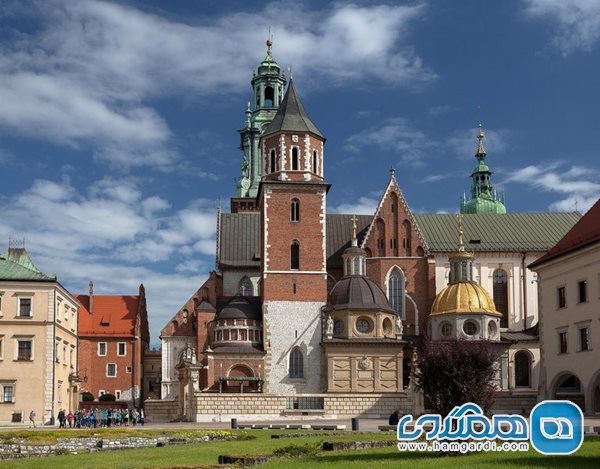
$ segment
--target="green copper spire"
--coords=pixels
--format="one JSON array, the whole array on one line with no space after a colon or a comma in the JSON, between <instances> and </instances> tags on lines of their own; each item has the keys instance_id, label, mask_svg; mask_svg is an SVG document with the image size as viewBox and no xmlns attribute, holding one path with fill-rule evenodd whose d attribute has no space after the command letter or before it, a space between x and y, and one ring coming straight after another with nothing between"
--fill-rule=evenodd
<instances>
[{"instance_id":1,"label":"green copper spire","mask_svg":"<svg viewBox=\"0 0 600 469\"><path fill-rule=\"evenodd\" d=\"M266 42L267 48L267 55L259 65L256 73L254 73L251 82L254 92L254 100L253 109L249 101L246 108L244 128L240 130L241 143L240 148L244 153L241 165L241 175L237 180L235 197L245 197L252 198L256 197L261 176L261 161L259 144L260 138L277 113L283 97L286 80L272 54L272 40L269 34L269 38Z\"/></svg>"},{"instance_id":2,"label":"green copper spire","mask_svg":"<svg viewBox=\"0 0 600 469\"><path fill-rule=\"evenodd\" d=\"M484 133L480 122L477 136L478 143L475 156L477 160L477 164L471 175L472 179L471 197L468 201L464 193L462 198L460 212L464 214L483 213L494 213L501 214L506 213L506 208L504 204L504 194L498 195L492 185L491 180L492 173L489 168L485 163L486 152L483 143Z\"/></svg>"}]
</instances>

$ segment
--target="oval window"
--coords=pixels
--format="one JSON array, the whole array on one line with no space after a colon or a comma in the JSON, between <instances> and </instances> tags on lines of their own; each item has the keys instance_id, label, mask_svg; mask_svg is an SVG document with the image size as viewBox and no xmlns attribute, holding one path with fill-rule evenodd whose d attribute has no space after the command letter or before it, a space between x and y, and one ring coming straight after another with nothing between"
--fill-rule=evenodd
<instances>
[{"instance_id":1,"label":"oval window","mask_svg":"<svg viewBox=\"0 0 600 469\"><path fill-rule=\"evenodd\" d=\"M466 335L472 336L476 334L477 332L477 324L473 321L466 321L463 326L463 330Z\"/></svg>"}]
</instances>

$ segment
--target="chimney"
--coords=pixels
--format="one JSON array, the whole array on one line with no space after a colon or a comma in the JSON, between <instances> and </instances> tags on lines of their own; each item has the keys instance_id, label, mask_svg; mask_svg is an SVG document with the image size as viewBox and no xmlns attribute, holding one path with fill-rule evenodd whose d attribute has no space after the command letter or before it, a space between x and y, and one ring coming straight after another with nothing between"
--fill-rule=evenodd
<instances>
[{"instance_id":1,"label":"chimney","mask_svg":"<svg viewBox=\"0 0 600 469\"><path fill-rule=\"evenodd\" d=\"M90 279L89 286L89 307L88 309L90 314L92 314L93 310L93 293L94 295L93 288L93 283Z\"/></svg>"}]
</instances>

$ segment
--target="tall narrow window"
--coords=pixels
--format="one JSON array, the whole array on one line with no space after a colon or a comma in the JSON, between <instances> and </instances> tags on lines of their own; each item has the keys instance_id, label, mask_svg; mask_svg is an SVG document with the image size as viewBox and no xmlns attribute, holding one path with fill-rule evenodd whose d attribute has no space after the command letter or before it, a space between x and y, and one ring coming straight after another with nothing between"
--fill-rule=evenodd
<instances>
[{"instance_id":1,"label":"tall narrow window","mask_svg":"<svg viewBox=\"0 0 600 469\"><path fill-rule=\"evenodd\" d=\"M299 148L295 147L293 148L292 149L292 167L291 169L295 171L299 169L299 164L298 149Z\"/></svg>"},{"instance_id":2,"label":"tall narrow window","mask_svg":"<svg viewBox=\"0 0 600 469\"><path fill-rule=\"evenodd\" d=\"M561 354L569 353L568 352L568 343L567 332L560 332L559 335L559 349Z\"/></svg>"},{"instance_id":3,"label":"tall narrow window","mask_svg":"<svg viewBox=\"0 0 600 469\"><path fill-rule=\"evenodd\" d=\"M579 281L578 284L578 295L579 303L587 302L587 281L585 280L583 281Z\"/></svg>"},{"instance_id":4,"label":"tall narrow window","mask_svg":"<svg viewBox=\"0 0 600 469\"><path fill-rule=\"evenodd\" d=\"M300 201L297 199L293 199L290 206L290 220L293 222L299 222L300 220Z\"/></svg>"},{"instance_id":5,"label":"tall narrow window","mask_svg":"<svg viewBox=\"0 0 600 469\"><path fill-rule=\"evenodd\" d=\"M515 354L515 387L531 387L530 376L530 370L531 366L530 359L529 355L524 351L520 351Z\"/></svg>"},{"instance_id":6,"label":"tall narrow window","mask_svg":"<svg viewBox=\"0 0 600 469\"><path fill-rule=\"evenodd\" d=\"M240 296L251 296L253 292L253 288L251 280L248 277L244 276L240 281L238 291Z\"/></svg>"},{"instance_id":7,"label":"tall narrow window","mask_svg":"<svg viewBox=\"0 0 600 469\"><path fill-rule=\"evenodd\" d=\"M21 317L29 317L32 315L31 312L31 298L20 298L19 301L19 312L18 316Z\"/></svg>"},{"instance_id":8,"label":"tall narrow window","mask_svg":"<svg viewBox=\"0 0 600 469\"><path fill-rule=\"evenodd\" d=\"M590 350L589 345L589 329L586 327L579 329L580 341L580 349L581 351L585 351Z\"/></svg>"},{"instance_id":9,"label":"tall narrow window","mask_svg":"<svg viewBox=\"0 0 600 469\"><path fill-rule=\"evenodd\" d=\"M390 305L402 319L405 319L404 310L404 298L405 280L402 271L395 266L390 273L388 279L388 298Z\"/></svg>"},{"instance_id":10,"label":"tall narrow window","mask_svg":"<svg viewBox=\"0 0 600 469\"><path fill-rule=\"evenodd\" d=\"M271 150L270 155L270 173L274 173L276 170L276 157L275 150Z\"/></svg>"},{"instance_id":11,"label":"tall narrow window","mask_svg":"<svg viewBox=\"0 0 600 469\"><path fill-rule=\"evenodd\" d=\"M502 269L496 269L493 273L493 297L496 308L502 315L500 323L500 327L504 328L508 328L508 292L507 273Z\"/></svg>"},{"instance_id":12,"label":"tall narrow window","mask_svg":"<svg viewBox=\"0 0 600 469\"><path fill-rule=\"evenodd\" d=\"M264 105L266 107L273 107L274 103L274 89L269 86L265 88Z\"/></svg>"},{"instance_id":13,"label":"tall narrow window","mask_svg":"<svg viewBox=\"0 0 600 469\"><path fill-rule=\"evenodd\" d=\"M289 363L289 377L293 379L304 379L303 364L303 355L301 351L296 347L290 352Z\"/></svg>"},{"instance_id":14,"label":"tall narrow window","mask_svg":"<svg viewBox=\"0 0 600 469\"><path fill-rule=\"evenodd\" d=\"M566 306L566 293L565 288L566 287L562 286L557 288L557 292L558 308L565 308Z\"/></svg>"},{"instance_id":15,"label":"tall narrow window","mask_svg":"<svg viewBox=\"0 0 600 469\"><path fill-rule=\"evenodd\" d=\"M293 270L298 270L299 268L300 250L300 246L298 241L294 240L291 245L290 249L291 253L290 264L290 268Z\"/></svg>"},{"instance_id":16,"label":"tall narrow window","mask_svg":"<svg viewBox=\"0 0 600 469\"><path fill-rule=\"evenodd\" d=\"M318 173L317 168L317 152L315 149L313 152L313 156L312 167L313 173L317 174Z\"/></svg>"}]
</instances>

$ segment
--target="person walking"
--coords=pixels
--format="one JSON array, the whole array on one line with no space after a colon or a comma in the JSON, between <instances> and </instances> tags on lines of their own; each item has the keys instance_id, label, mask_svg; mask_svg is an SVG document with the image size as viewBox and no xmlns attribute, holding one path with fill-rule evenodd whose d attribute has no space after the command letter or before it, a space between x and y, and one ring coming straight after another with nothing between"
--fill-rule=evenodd
<instances>
[{"instance_id":1,"label":"person walking","mask_svg":"<svg viewBox=\"0 0 600 469\"><path fill-rule=\"evenodd\" d=\"M29 428L36 428L35 417L36 419L36 414L34 410L31 410L30 414L29 415L29 419L30 423L29 424Z\"/></svg>"},{"instance_id":2,"label":"person walking","mask_svg":"<svg viewBox=\"0 0 600 469\"><path fill-rule=\"evenodd\" d=\"M72 412L73 411L69 411L68 415L67 416L67 421L69 425L69 428L72 428L73 424L74 416Z\"/></svg>"}]
</instances>

